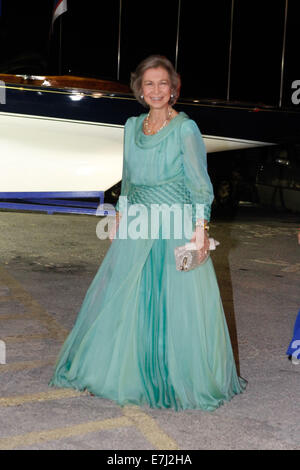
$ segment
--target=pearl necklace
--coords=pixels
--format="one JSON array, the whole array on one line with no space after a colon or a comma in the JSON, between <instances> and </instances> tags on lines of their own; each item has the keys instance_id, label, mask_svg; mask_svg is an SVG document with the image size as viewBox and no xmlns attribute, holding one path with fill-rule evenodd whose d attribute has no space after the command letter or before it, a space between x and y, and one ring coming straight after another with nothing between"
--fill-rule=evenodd
<instances>
[{"instance_id":1,"label":"pearl necklace","mask_svg":"<svg viewBox=\"0 0 300 470\"><path fill-rule=\"evenodd\" d=\"M155 132L153 133L153 131L149 128L149 124L150 110L144 121L144 128L146 133L148 134L155 134L161 130L166 126L168 122L171 118L173 111L170 107L168 110L168 115L162 126Z\"/></svg>"}]
</instances>

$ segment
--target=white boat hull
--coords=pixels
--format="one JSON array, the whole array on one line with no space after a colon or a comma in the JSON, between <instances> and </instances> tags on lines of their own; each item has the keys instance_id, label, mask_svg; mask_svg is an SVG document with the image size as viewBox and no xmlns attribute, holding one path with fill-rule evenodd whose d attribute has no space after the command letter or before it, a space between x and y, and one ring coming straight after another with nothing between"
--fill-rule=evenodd
<instances>
[{"instance_id":1,"label":"white boat hull","mask_svg":"<svg viewBox=\"0 0 300 470\"><path fill-rule=\"evenodd\" d=\"M120 181L122 177L123 139L124 129L122 125L107 124L9 113L0 113L0 154L1 158L0 193L11 192L21 192L92 191L106 191ZM203 136L208 153L266 145L266 143L212 136Z\"/></svg>"}]
</instances>

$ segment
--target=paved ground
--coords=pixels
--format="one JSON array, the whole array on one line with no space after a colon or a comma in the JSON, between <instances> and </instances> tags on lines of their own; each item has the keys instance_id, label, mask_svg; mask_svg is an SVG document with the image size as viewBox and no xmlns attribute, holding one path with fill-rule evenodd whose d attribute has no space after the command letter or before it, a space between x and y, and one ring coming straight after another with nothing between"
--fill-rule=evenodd
<instances>
[{"instance_id":1,"label":"paved ground","mask_svg":"<svg viewBox=\"0 0 300 470\"><path fill-rule=\"evenodd\" d=\"M242 208L234 220L213 220L211 234L222 243L213 256L225 308L236 359L241 375L249 381L247 391L212 413L194 410L176 412L169 410L153 410L147 407L120 407L110 400L96 398L70 390L48 388L47 384L52 374L54 362L64 339L74 322L85 293L109 246L109 241L100 241L96 236L96 225L99 219L91 216L53 215L26 213L0 212L0 339L6 343L6 364L0 365L0 449L133 449L137 450L246 449L300 449L300 406L299 402L300 366L293 366L285 354L291 336L295 319L300 306L300 249L295 234L300 220L294 215L274 214L250 208Z\"/></svg>"}]
</instances>

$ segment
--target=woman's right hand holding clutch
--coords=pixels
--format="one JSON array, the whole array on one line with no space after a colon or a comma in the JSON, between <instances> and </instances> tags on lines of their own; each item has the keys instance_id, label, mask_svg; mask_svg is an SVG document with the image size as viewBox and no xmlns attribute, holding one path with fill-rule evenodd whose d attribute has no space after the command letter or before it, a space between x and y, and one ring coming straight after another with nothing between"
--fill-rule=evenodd
<instances>
[{"instance_id":1,"label":"woman's right hand holding clutch","mask_svg":"<svg viewBox=\"0 0 300 470\"><path fill-rule=\"evenodd\" d=\"M209 241L208 226L206 221L201 219L198 219L196 223L195 230L190 241L194 243L196 243L196 249L201 253L199 254L205 256L209 249Z\"/></svg>"},{"instance_id":2,"label":"woman's right hand holding clutch","mask_svg":"<svg viewBox=\"0 0 300 470\"><path fill-rule=\"evenodd\" d=\"M110 242L112 243L116 235L120 222L122 215L123 214L119 214L121 213L116 211L115 216L115 218L113 226L111 230L110 229L109 238Z\"/></svg>"}]
</instances>

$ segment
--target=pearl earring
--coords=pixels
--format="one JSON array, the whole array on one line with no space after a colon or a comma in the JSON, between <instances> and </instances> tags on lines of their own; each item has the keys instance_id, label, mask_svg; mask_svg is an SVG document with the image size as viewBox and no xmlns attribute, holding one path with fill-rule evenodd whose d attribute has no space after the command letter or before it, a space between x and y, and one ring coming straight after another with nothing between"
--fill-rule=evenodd
<instances>
[{"instance_id":1,"label":"pearl earring","mask_svg":"<svg viewBox=\"0 0 300 470\"><path fill-rule=\"evenodd\" d=\"M174 98L174 95L172 94L169 96L172 98Z\"/></svg>"},{"instance_id":2,"label":"pearl earring","mask_svg":"<svg viewBox=\"0 0 300 470\"><path fill-rule=\"evenodd\" d=\"M140 98L143 99L144 99L144 95L141 95Z\"/></svg>"}]
</instances>

